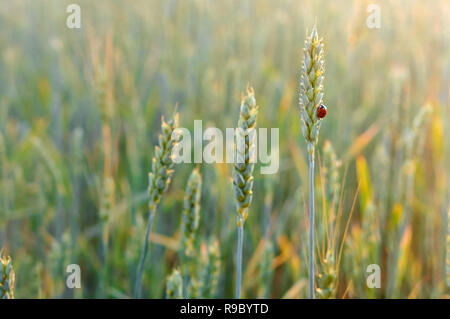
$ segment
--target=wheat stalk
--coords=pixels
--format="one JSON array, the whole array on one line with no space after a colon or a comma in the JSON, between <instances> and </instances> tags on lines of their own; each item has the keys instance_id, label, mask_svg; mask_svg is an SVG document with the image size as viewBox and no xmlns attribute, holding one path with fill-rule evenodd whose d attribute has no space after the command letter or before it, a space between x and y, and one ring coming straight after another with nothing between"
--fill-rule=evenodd
<instances>
[{"instance_id":1,"label":"wheat stalk","mask_svg":"<svg viewBox=\"0 0 450 319\"><path fill-rule=\"evenodd\" d=\"M149 182L148 193L149 197L148 208L149 212L145 238L137 273L134 296L139 299L141 295L141 288L142 276L148 249L148 241L157 207L163 194L167 189L170 183L174 171L173 168L174 163L172 157L172 149L176 146L178 138L173 134L178 125L178 113L175 113L173 118L166 122L163 116L161 120L161 133L159 136L158 144L155 148L155 155L152 160L152 169L149 175Z\"/></svg>"},{"instance_id":2,"label":"wheat stalk","mask_svg":"<svg viewBox=\"0 0 450 319\"><path fill-rule=\"evenodd\" d=\"M256 122L258 110L255 99L253 89L248 87L246 96L242 98L235 144L236 152L233 174L233 184L236 200L236 207L238 215L237 225L238 229L237 261L236 266L236 298L240 298L241 290L242 261L243 239L244 224L247 218L248 210L252 200L253 175L254 163L253 153L256 146L254 138L255 134Z\"/></svg>"},{"instance_id":3,"label":"wheat stalk","mask_svg":"<svg viewBox=\"0 0 450 319\"><path fill-rule=\"evenodd\" d=\"M180 273L178 269L174 269L171 274L167 277L166 296L167 299L182 299L182 278Z\"/></svg>"},{"instance_id":4,"label":"wheat stalk","mask_svg":"<svg viewBox=\"0 0 450 319\"><path fill-rule=\"evenodd\" d=\"M15 273L12 264L10 256L3 256L0 251L0 299L14 299L15 277Z\"/></svg>"},{"instance_id":5,"label":"wheat stalk","mask_svg":"<svg viewBox=\"0 0 450 319\"><path fill-rule=\"evenodd\" d=\"M317 109L321 104L323 96L324 62L323 40L318 35L316 27L314 26L311 33L305 41L304 48L304 58L301 71L300 92L300 105L302 128L302 132L306 141L309 159L309 221L310 225L309 236L309 286L310 298L314 298L314 203L314 159L315 147L318 141L319 131L322 119L317 116Z\"/></svg>"},{"instance_id":6,"label":"wheat stalk","mask_svg":"<svg viewBox=\"0 0 450 319\"><path fill-rule=\"evenodd\" d=\"M114 179L110 176L105 177L101 194L100 205L100 215L103 227L102 236L103 264L103 268L101 276L101 293L105 295L108 279L108 251L109 247L110 221L110 216L113 205L114 199L115 184Z\"/></svg>"}]
</instances>

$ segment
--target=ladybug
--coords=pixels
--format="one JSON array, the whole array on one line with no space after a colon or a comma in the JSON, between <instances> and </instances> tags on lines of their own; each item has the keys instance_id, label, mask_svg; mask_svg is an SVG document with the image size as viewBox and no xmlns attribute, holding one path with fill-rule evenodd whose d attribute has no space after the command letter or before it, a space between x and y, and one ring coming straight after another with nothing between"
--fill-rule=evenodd
<instances>
[{"instance_id":1,"label":"ladybug","mask_svg":"<svg viewBox=\"0 0 450 319\"><path fill-rule=\"evenodd\" d=\"M321 119L325 117L327 113L327 109L325 105L321 104L317 109L317 117Z\"/></svg>"}]
</instances>

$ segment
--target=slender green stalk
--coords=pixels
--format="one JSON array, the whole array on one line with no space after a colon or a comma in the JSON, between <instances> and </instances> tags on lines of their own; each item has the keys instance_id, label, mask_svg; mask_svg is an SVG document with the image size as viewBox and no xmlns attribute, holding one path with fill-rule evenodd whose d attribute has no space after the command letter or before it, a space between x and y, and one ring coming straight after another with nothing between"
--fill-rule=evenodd
<instances>
[{"instance_id":1,"label":"slender green stalk","mask_svg":"<svg viewBox=\"0 0 450 319\"><path fill-rule=\"evenodd\" d=\"M317 111L321 105L323 96L324 64L323 40L319 36L315 25L310 34L305 41L304 50L304 57L301 71L300 92L300 105L302 128L302 132L306 141L309 158L309 221L310 225L309 236L309 286L310 298L314 298L314 201L314 157L315 147L318 141L319 132L322 120L325 114L319 117Z\"/></svg>"},{"instance_id":2,"label":"slender green stalk","mask_svg":"<svg viewBox=\"0 0 450 319\"><path fill-rule=\"evenodd\" d=\"M314 293L315 289L314 284L314 155L310 155L309 158L309 227L309 284L309 288L310 298L314 300Z\"/></svg>"},{"instance_id":3,"label":"slender green stalk","mask_svg":"<svg viewBox=\"0 0 450 319\"><path fill-rule=\"evenodd\" d=\"M238 236L237 253L236 274L236 278L235 297L236 299L240 299L241 293L241 287L242 267L242 263L243 241L243 223L242 218L238 223Z\"/></svg>"},{"instance_id":4,"label":"slender green stalk","mask_svg":"<svg viewBox=\"0 0 450 319\"><path fill-rule=\"evenodd\" d=\"M148 190L149 200L148 205L149 213L145 238L143 248L138 267L135 286L134 297L139 299L141 296L141 285L145 262L149 247L148 239L150 235L154 217L156 213L157 207L163 194L167 189L170 183L174 171L173 168L172 150L176 146L178 139L175 133L173 134L178 125L178 114L176 113L173 118L167 122L165 122L163 117L161 127L162 133L159 135L158 144L155 148L155 155L152 161L152 170L149 174L149 185Z\"/></svg>"},{"instance_id":5,"label":"slender green stalk","mask_svg":"<svg viewBox=\"0 0 450 319\"><path fill-rule=\"evenodd\" d=\"M135 288L135 298L140 298L141 296L141 288L142 276L146 258L148 251L148 240L150 235L154 217L155 216L155 212L153 209L149 214L147 224L146 233L144 241L144 246L140 259L137 276Z\"/></svg>"},{"instance_id":6,"label":"slender green stalk","mask_svg":"<svg viewBox=\"0 0 450 319\"><path fill-rule=\"evenodd\" d=\"M102 253L103 265L101 277L100 290L100 295L105 297L107 292L108 276L108 259L109 242L110 230L110 217L113 204L114 193L115 185L114 180L111 176L107 176L104 180L101 197L100 208L100 215L102 222Z\"/></svg>"}]
</instances>

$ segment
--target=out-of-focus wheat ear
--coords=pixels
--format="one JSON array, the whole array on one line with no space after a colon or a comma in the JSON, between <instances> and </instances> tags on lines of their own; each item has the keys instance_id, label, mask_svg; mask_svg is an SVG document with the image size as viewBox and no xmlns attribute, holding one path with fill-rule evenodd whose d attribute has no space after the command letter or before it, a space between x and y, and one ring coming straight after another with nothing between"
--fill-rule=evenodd
<instances>
[{"instance_id":1,"label":"out-of-focus wheat ear","mask_svg":"<svg viewBox=\"0 0 450 319\"><path fill-rule=\"evenodd\" d=\"M322 173L325 193L324 195L328 205L326 212L328 223L321 226L325 229L329 229L329 243L331 247L334 243L336 220L336 212L339 199L340 185L340 179L339 170L342 162L338 159L334 149L330 141L326 139L323 149L323 162ZM334 247L329 248L334 250Z\"/></svg>"},{"instance_id":2,"label":"out-of-focus wheat ear","mask_svg":"<svg viewBox=\"0 0 450 319\"><path fill-rule=\"evenodd\" d=\"M206 275L205 273L206 279L204 285L203 294L204 298L215 298L220 276L221 260L219 243L216 239L209 244L207 249L208 251L208 261L206 269Z\"/></svg>"},{"instance_id":3,"label":"out-of-focus wheat ear","mask_svg":"<svg viewBox=\"0 0 450 319\"><path fill-rule=\"evenodd\" d=\"M14 299L15 279L15 274L10 256L4 256L0 250L0 299Z\"/></svg>"},{"instance_id":4,"label":"out-of-focus wheat ear","mask_svg":"<svg viewBox=\"0 0 450 319\"><path fill-rule=\"evenodd\" d=\"M187 298L187 290L189 286L189 268L190 260L194 255L194 245L195 235L197 231L199 222L199 218L201 191L201 176L197 167L192 172L188 180L185 193L181 229L182 234L180 250L182 255L181 257L184 263L183 276L183 297Z\"/></svg>"},{"instance_id":5,"label":"out-of-focus wheat ear","mask_svg":"<svg viewBox=\"0 0 450 319\"><path fill-rule=\"evenodd\" d=\"M324 160L323 173L325 184L325 196L327 201L331 204L337 204L340 187L339 173L339 169L341 166L341 162L338 158L332 145L330 141L326 139L323 149L323 154Z\"/></svg>"},{"instance_id":6,"label":"out-of-focus wheat ear","mask_svg":"<svg viewBox=\"0 0 450 319\"><path fill-rule=\"evenodd\" d=\"M265 299L270 298L270 291L272 283L273 273L272 263L274 258L274 248L272 243L269 239L265 243L259 267L259 298L263 298Z\"/></svg>"},{"instance_id":7,"label":"out-of-focus wheat ear","mask_svg":"<svg viewBox=\"0 0 450 319\"><path fill-rule=\"evenodd\" d=\"M336 267L333 251L328 250L326 255L321 264L321 270L318 275L317 285L316 292L317 296L321 299L329 299L335 297L335 292L337 280Z\"/></svg>"},{"instance_id":8,"label":"out-of-focus wheat ear","mask_svg":"<svg viewBox=\"0 0 450 319\"><path fill-rule=\"evenodd\" d=\"M185 255L187 257L191 257L194 253L194 245L195 235L198 228L199 220L201 189L201 185L202 181L200 172L196 167L192 172L188 180L185 193L182 220L182 231L181 250Z\"/></svg>"},{"instance_id":9,"label":"out-of-focus wheat ear","mask_svg":"<svg viewBox=\"0 0 450 319\"><path fill-rule=\"evenodd\" d=\"M182 299L182 277L178 269L174 269L171 274L167 277L166 292L166 298L169 299Z\"/></svg>"}]
</instances>

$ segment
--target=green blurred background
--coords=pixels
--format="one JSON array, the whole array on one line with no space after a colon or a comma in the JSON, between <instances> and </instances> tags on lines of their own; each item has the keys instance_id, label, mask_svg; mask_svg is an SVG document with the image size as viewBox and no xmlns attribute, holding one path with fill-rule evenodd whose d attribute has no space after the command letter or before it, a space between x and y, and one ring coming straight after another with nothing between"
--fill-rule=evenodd
<instances>
[{"instance_id":1,"label":"green blurred background","mask_svg":"<svg viewBox=\"0 0 450 319\"><path fill-rule=\"evenodd\" d=\"M250 82L260 109L258 127L280 128L280 171L275 175L262 175L255 169L254 197L245 230L243 297L265 297L307 298L307 180L306 149L300 126L298 91L303 41L315 22L324 41L326 62L324 100L329 110L320 132L316 169L317 245L317 271L325 271L323 260L327 251L334 251L337 282L333 296L339 298L438 298L448 296L449 253L448 229L450 170L449 130L450 126L449 82L450 76L450 3L446 1L340 1L260 0L222 1L200 0L103 1L9 0L0 4L0 246L11 256L16 274L16 298L131 298L145 229L148 175L160 126L160 115L171 116L178 102L180 126L192 129L194 118L224 130L237 124L241 94ZM210 239L219 239L221 259L220 284L215 297L233 297L236 238L236 222L230 164L203 164L200 168L203 179L200 224L195 246L200 254ZM152 245L143 280L143 297L164 298L165 278L180 262L177 253L185 183L194 165L177 165L173 181L160 206L151 237ZM82 289L69 290L65 285L65 267L72 262L81 265ZM66 28L66 5L75 2L81 6L81 29ZM366 288L367 265L379 264L382 271L381 289ZM373 2L381 7L381 28L367 28L367 6ZM269 264L269 279L262 279L261 261L268 242L275 248ZM101 244L105 226L109 232L108 258L105 266ZM338 160L327 163L323 146L332 144ZM335 227L334 246L330 247L329 232ZM327 172L334 171L334 185Z\"/></svg>"}]
</instances>

